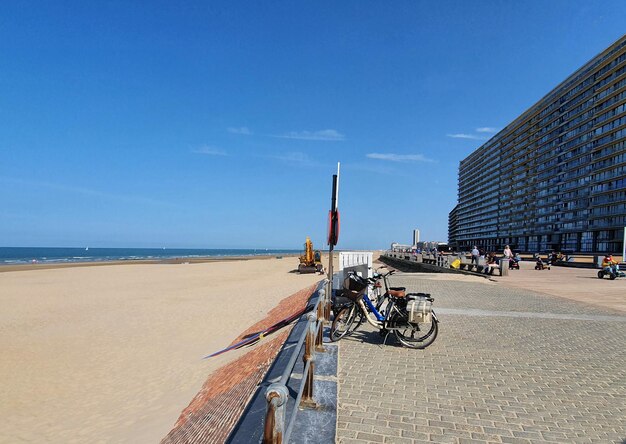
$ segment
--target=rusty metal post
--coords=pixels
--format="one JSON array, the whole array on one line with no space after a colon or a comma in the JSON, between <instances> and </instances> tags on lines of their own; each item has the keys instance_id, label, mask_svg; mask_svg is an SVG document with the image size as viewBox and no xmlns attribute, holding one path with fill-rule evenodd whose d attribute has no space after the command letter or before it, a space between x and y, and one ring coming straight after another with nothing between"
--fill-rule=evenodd
<instances>
[{"instance_id":1,"label":"rusty metal post","mask_svg":"<svg viewBox=\"0 0 626 444\"><path fill-rule=\"evenodd\" d=\"M284 384L274 383L267 388L266 393L267 407L264 427L263 440L263 444L282 444L285 431L285 410L287 406L288 390Z\"/></svg>"},{"instance_id":2,"label":"rusty metal post","mask_svg":"<svg viewBox=\"0 0 626 444\"><path fill-rule=\"evenodd\" d=\"M330 321L331 315L330 317L332 300L333 291L332 286L332 282L328 282L327 287L326 298L327 296L327 310L329 315L328 317L329 323Z\"/></svg>"},{"instance_id":3,"label":"rusty metal post","mask_svg":"<svg viewBox=\"0 0 626 444\"><path fill-rule=\"evenodd\" d=\"M332 291L327 285L328 291L324 290L324 300L325 314L324 318L326 323L330 323L331 315L332 292Z\"/></svg>"},{"instance_id":4,"label":"rusty metal post","mask_svg":"<svg viewBox=\"0 0 626 444\"><path fill-rule=\"evenodd\" d=\"M301 400L300 407L305 408L315 408L317 405L313 398L314 371L315 365L315 351L316 331L317 318L312 312L308 316L308 330L305 341L305 349L303 357L304 366L306 369L306 364L309 363L309 373L303 374L305 381Z\"/></svg>"},{"instance_id":5,"label":"rusty metal post","mask_svg":"<svg viewBox=\"0 0 626 444\"><path fill-rule=\"evenodd\" d=\"M324 287L323 287L319 289L318 294L318 303L322 306L323 310L324 317L326 320L325 313L326 293L326 291Z\"/></svg>"},{"instance_id":6,"label":"rusty metal post","mask_svg":"<svg viewBox=\"0 0 626 444\"><path fill-rule=\"evenodd\" d=\"M314 322L314 327L318 328L314 328L315 346L315 351L320 352L325 352L326 350L323 343L324 321L324 305L320 295L317 306L317 318L318 322Z\"/></svg>"},{"instance_id":7,"label":"rusty metal post","mask_svg":"<svg viewBox=\"0 0 626 444\"><path fill-rule=\"evenodd\" d=\"M323 321L326 322L329 320L330 315L331 314L326 312L327 310L326 292L325 288L321 288L318 292L318 299L319 303L322 307Z\"/></svg>"}]
</instances>

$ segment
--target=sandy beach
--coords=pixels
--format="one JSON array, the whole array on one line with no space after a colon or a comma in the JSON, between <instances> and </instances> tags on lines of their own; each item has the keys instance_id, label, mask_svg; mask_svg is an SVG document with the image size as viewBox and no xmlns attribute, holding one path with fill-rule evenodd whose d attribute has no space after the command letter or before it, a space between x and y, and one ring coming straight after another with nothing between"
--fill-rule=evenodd
<instances>
[{"instance_id":1,"label":"sandy beach","mask_svg":"<svg viewBox=\"0 0 626 444\"><path fill-rule=\"evenodd\" d=\"M297 257L197 263L107 265L0 272L0 348L3 354L0 364L0 415L3 425L0 431L0 442L111 443L157 442L165 436L211 372L238 356L226 354L214 359L202 360L203 356L226 346L243 331L260 319L282 299L320 280L320 275L290 273L297 267Z\"/></svg>"}]
</instances>

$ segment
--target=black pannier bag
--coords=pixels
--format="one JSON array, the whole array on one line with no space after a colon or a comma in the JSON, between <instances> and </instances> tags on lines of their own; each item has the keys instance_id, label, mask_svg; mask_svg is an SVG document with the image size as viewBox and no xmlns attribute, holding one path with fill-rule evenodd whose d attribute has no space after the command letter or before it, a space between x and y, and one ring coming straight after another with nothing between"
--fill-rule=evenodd
<instances>
[{"instance_id":1,"label":"black pannier bag","mask_svg":"<svg viewBox=\"0 0 626 444\"><path fill-rule=\"evenodd\" d=\"M343 285L344 293L343 291L343 296L347 297L353 300L357 300L361 296L363 295L368 285L368 281L354 273L350 273L344 280Z\"/></svg>"}]
</instances>

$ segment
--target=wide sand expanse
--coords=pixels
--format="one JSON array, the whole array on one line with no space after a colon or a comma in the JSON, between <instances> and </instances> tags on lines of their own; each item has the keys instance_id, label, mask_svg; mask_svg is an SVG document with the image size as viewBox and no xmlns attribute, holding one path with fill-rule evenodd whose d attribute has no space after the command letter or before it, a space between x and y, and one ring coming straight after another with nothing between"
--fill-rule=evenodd
<instances>
[{"instance_id":1,"label":"wide sand expanse","mask_svg":"<svg viewBox=\"0 0 626 444\"><path fill-rule=\"evenodd\" d=\"M297 257L279 259L183 264L135 264L4 272L0 274L0 348L2 355L0 362L0 442L117 443L157 442L164 437L210 373L233 357L228 354L202 361L203 356L226 346L241 332L260 319L283 298L320 280L320 275L290 273L297 265Z\"/></svg>"}]
</instances>

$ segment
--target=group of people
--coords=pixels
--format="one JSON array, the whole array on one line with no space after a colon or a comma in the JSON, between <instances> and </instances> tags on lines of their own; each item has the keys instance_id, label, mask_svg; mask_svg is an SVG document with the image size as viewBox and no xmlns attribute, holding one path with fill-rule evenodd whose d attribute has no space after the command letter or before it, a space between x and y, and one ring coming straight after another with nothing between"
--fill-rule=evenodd
<instances>
[{"instance_id":1,"label":"group of people","mask_svg":"<svg viewBox=\"0 0 626 444\"><path fill-rule=\"evenodd\" d=\"M488 274L492 274L494 268L499 268L499 258L495 252L486 252L481 248L480 250L477 246L473 246L471 253L471 265L478 265L481 258L485 258L485 263L484 272ZM552 252L544 262L539 253L535 253L534 257L536 261L535 270L539 270L550 269L550 266L562 261L567 261L567 256L559 252ZM518 252L514 254L509 245L505 245L501 259L508 259L509 269L519 269L519 262L522 260ZM601 266L603 270L614 273L621 276L619 268L618 261L614 259L610 253L604 256Z\"/></svg>"},{"instance_id":2,"label":"group of people","mask_svg":"<svg viewBox=\"0 0 626 444\"><path fill-rule=\"evenodd\" d=\"M534 257L536 261L535 270L542 270L547 269L549 270L551 265L555 265L559 262L566 260L568 258L562 253L553 251L548 257L545 262L541 257L539 253L534 253Z\"/></svg>"},{"instance_id":3,"label":"group of people","mask_svg":"<svg viewBox=\"0 0 626 444\"><path fill-rule=\"evenodd\" d=\"M485 257L485 273L489 274L493 273L493 269L498 267L498 258L495 252L486 253L485 251L474 246L471 252L471 264L478 264L481 257ZM503 252L503 259L507 259L509 264L509 269L519 269L519 263L521 260L520 253L514 254L509 245L506 245Z\"/></svg>"}]
</instances>

